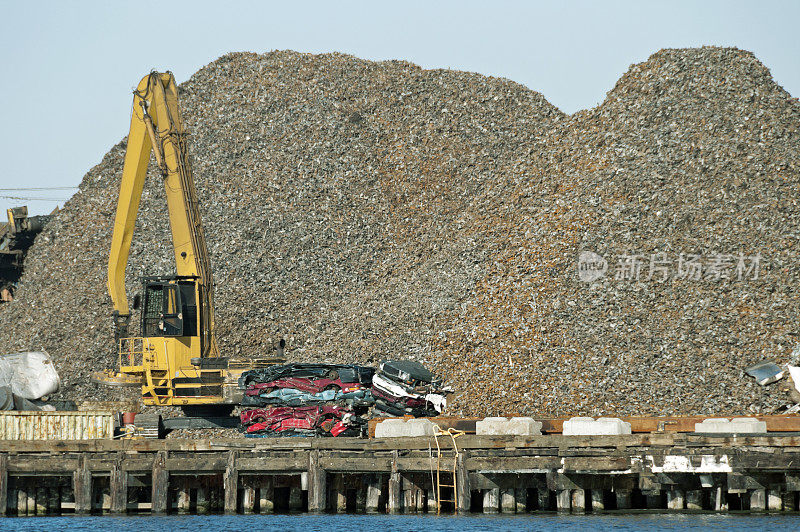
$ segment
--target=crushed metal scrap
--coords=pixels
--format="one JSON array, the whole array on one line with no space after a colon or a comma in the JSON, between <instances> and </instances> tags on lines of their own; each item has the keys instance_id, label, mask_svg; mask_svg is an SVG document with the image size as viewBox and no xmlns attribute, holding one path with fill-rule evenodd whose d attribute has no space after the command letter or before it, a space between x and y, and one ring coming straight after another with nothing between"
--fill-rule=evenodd
<instances>
[{"instance_id":1,"label":"crushed metal scrap","mask_svg":"<svg viewBox=\"0 0 800 532\"><path fill-rule=\"evenodd\" d=\"M301 364L287 364L244 372L238 382L244 393L242 405L259 407L240 412L241 430L249 436L340 436L363 435L366 430L368 420L377 416L436 416L446 408L445 394L452 392L424 366L414 361L385 361L377 368L351 365Z\"/></svg>"}]
</instances>

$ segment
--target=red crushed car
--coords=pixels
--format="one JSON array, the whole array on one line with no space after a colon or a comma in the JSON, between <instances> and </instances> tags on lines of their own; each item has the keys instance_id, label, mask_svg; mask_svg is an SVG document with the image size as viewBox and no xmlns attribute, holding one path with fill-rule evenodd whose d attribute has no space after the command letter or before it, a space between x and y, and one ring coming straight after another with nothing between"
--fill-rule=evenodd
<instances>
[{"instance_id":1,"label":"red crushed car","mask_svg":"<svg viewBox=\"0 0 800 532\"><path fill-rule=\"evenodd\" d=\"M345 433L355 419L351 411L337 406L312 406L308 407L282 407L253 409L244 411L240 414L240 420L245 433L249 434L258 433L263 433L280 435L289 433L306 434L313 432L323 435L337 436Z\"/></svg>"}]
</instances>

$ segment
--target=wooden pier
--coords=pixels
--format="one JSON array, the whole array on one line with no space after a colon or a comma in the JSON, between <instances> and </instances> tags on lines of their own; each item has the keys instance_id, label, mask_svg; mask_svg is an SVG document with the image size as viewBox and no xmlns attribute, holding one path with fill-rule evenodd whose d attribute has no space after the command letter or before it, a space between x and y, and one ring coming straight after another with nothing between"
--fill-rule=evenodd
<instances>
[{"instance_id":1,"label":"wooden pier","mask_svg":"<svg viewBox=\"0 0 800 532\"><path fill-rule=\"evenodd\" d=\"M298 438L167 440L0 441L0 502L0 513L11 516L74 513L242 513L313 512L416 513L436 511L436 445L432 438L372 439ZM753 436L673 433L614 436L573 436L551 435L527 437L465 435L458 438L455 488L443 488L441 497L459 502L441 504L444 513L462 512L509 513L556 511L575 513L641 509L668 511L797 511L800 488L800 433L787 432ZM452 443L440 437L443 452L452 452Z\"/></svg>"}]
</instances>

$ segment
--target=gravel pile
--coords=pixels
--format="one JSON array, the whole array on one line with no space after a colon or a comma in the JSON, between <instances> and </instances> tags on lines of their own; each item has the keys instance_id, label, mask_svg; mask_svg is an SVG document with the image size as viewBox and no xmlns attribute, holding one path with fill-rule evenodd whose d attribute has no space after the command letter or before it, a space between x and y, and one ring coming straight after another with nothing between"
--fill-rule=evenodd
<instances>
[{"instance_id":1,"label":"gravel pile","mask_svg":"<svg viewBox=\"0 0 800 532\"><path fill-rule=\"evenodd\" d=\"M763 390L742 374L743 368L766 357L784 363L798 341L798 267L800 104L773 81L767 69L750 53L732 48L664 50L628 70L599 107L567 117L537 93L507 80L448 70L423 70L407 62L370 62L339 54L310 55L287 52L229 54L203 68L180 88L216 285L219 346L224 355L252 357L267 355L280 337L288 341L288 360L375 364L382 358L411 358L423 362L454 385L450 414L740 414L770 411L784 401L774 388ZM57 363L68 398L108 397L108 392L87 382L89 372L112 365L111 301L105 291L105 270L124 151L122 142L86 175L79 189L32 246L15 302L0 307L0 351L47 349ZM156 172L152 170L143 198L128 271L129 294L139 291L138 276L173 272L166 204ZM578 278L579 253L594 252L606 260L608 271L591 282ZM697 280L688 266L696 254L705 269Z\"/></svg>"}]
</instances>

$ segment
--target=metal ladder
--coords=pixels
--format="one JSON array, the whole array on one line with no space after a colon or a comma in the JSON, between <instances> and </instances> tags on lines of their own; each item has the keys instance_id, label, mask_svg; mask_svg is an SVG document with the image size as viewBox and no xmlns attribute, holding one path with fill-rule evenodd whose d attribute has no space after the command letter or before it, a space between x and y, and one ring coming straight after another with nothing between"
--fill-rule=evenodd
<instances>
[{"instance_id":1,"label":"metal ladder","mask_svg":"<svg viewBox=\"0 0 800 532\"><path fill-rule=\"evenodd\" d=\"M458 506L457 475L457 466L459 454L456 438L464 434L464 432L449 427L447 431L443 431L437 426L434 433L434 438L437 450L436 465L436 495L437 515L441 515L442 503L452 502L457 512ZM440 442L440 437L449 436L452 444L453 456L444 456ZM442 488L452 488L453 492L453 499L442 499ZM442 484L442 474L449 474L451 479L452 484ZM452 458L452 462L448 461Z\"/></svg>"}]
</instances>

